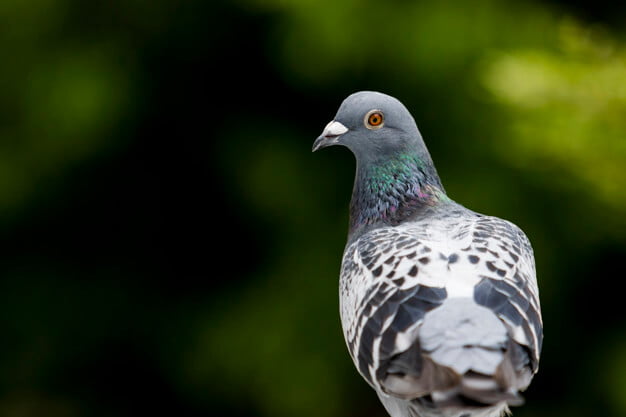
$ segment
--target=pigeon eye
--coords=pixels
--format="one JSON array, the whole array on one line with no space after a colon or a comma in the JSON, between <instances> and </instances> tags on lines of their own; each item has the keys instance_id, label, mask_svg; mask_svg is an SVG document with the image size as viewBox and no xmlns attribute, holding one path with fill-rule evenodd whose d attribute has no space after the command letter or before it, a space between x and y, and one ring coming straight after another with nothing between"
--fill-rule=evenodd
<instances>
[{"instance_id":1,"label":"pigeon eye","mask_svg":"<svg viewBox=\"0 0 626 417\"><path fill-rule=\"evenodd\" d=\"M371 110L366 114L364 119L364 123L367 129L374 130L381 128L384 123L384 118L383 113L379 110Z\"/></svg>"}]
</instances>

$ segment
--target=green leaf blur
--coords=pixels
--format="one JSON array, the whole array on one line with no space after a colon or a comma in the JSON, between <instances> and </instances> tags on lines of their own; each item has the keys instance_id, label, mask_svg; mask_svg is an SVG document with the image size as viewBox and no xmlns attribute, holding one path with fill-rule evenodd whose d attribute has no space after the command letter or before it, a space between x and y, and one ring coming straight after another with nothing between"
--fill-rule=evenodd
<instances>
[{"instance_id":1,"label":"green leaf blur","mask_svg":"<svg viewBox=\"0 0 626 417\"><path fill-rule=\"evenodd\" d=\"M2 241L0 287L0 417L135 416L139 415L308 417L385 416L385 410L351 364L341 332L338 311L338 271L347 231L347 207L354 175L354 159L342 148L311 154L311 145L347 94L360 90L379 90L398 97L413 113L450 197L472 209L511 220L524 229L534 246L545 326L544 349L539 373L514 416L626 416L626 327L620 279L626 251L626 35L623 29L626 7L608 2L458 1L298 1L294 0L152 1L3 0L0 4L0 219Z\"/></svg>"}]
</instances>

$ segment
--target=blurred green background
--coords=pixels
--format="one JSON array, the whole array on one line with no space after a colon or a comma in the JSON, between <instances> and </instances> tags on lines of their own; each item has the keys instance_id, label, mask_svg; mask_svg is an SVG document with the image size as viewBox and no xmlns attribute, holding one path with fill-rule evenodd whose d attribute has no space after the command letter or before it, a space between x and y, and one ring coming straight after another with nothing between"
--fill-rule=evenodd
<instances>
[{"instance_id":1,"label":"blurred green background","mask_svg":"<svg viewBox=\"0 0 626 417\"><path fill-rule=\"evenodd\" d=\"M156 416L385 417L376 397L354 369L345 347L338 317L338 271L347 228L347 210L355 163L344 148L311 155L311 145L347 94L368 88L397 96L412 111L450 196L470 208L514 221L526 231L535 249L546 337L540 372L526 395L527 405L514 410L515 416L626 416L626 319L623 286L626 239L626 5L609 1L350 1L322 0L150 1L4 0L0 2L0 355L0 417Z\"/></svg>"}]
</instances>

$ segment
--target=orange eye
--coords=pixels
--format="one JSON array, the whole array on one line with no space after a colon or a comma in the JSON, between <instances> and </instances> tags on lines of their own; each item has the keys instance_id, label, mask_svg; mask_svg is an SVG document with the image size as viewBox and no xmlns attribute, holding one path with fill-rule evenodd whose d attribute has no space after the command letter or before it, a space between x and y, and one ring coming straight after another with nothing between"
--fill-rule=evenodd
<instances>
[{"instance_id":1,"label":"orange eye","mask_svg":"<svg viewBox=\"0 0 626 417\"><path fill-rule=\"evenodd\" d=\"M383 126L384 118L383 113L379 110L372 110L366 114L365 119L365 126L369 129L373 130L381 128Z\"/></svg>"}]
</instances>

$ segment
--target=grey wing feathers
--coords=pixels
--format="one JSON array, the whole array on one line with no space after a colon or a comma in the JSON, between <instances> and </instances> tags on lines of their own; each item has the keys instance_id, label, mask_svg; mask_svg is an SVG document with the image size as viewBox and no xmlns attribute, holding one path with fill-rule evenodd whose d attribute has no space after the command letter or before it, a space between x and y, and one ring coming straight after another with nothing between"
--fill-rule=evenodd
<instances>
[{"instance_id":1,"label":"grey wing feathers","mask_svg":"<svg viewBox=\"0 0 626 417\"><path fill-rule=\"evenodd\" d=\"M515 341L528 348L533 372L537 371L543 336L542 324L533 253L530 243L524 233L512 223L493 217L484 216L478 219L475 226L470 250L478 253L486 268L480 276L480 281L475 288L474 299L478 304L491 309L512 328Z\"/></svg>"},{"instance_id":2,"label":"grey wing feathers","mask_svg":"<svg viewBox=\"0 0 626 417\"><path fill-rule=\"evenodd\" d=\"M376 386L385 368L380 365L385 363L394 355L409 348L415 337L411 334L417 327L426 312L440 305L447 296L445 289L421 284L416 278L418 274L417 258L431 250L414 237L393 229L387 229L366 235L348 247L344 255L341 280L341 314L347 342L351 355L361 374L371 385Z\"/></svg>"},{"instance_id":3,"label":"grey wing feathers","mask_svg":"<svg viewBox=\"0 0 626 417\"><path fill-rule=\"evenodd\" d=\"M445 254L424 226L399 228L382 228L363 235L345 249L341 279L341 315L347 343L352 357L360 372L372 386L400 398L410 399L448 389L472 399L489 403L505 400L512 405L521 401L514 391L525 388L537 369L542 337L542 328L533 254L528 240L521 230L511 223L494 217L475 215L459 220L450 236L458 245ZM449 298L449 286L456 283L440 274L454 275L449 266L463 270L474 283L473 296L458 304L459 298ZM513 388L513 393L502 391L503 386ZM441 400L441 404L456 397L450 396ZM490 380L483 379L483 375L491 375Z\"/></svg>"}]
</instances>

